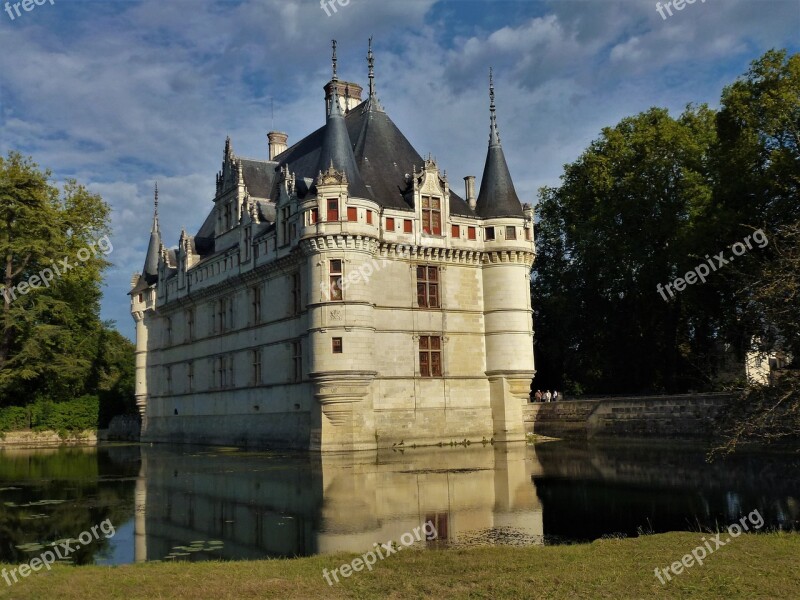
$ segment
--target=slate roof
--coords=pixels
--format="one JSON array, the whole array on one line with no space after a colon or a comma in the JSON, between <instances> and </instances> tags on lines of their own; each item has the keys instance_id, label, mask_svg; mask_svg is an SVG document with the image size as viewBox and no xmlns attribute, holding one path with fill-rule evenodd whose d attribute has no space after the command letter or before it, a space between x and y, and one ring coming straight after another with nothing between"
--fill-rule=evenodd
<instances>
[{"instance_id":1,"label":"slate roof","mask_svg":"<svg viewBox=\"0 0 800 600\"><path fill-rule=\"evenodd\" d=\"M489 146L475 212L482 218L505 217L510 216L523 217L522 207L514 187L502 148L499 143Z\"/></svg>"},{"instance_id":2,"label":"slate roof","mask_svg":"<svg viewBox=\"0 0 800 600\"><path fill-rule=\"evenodd\" d=\"M500 141L496 119L496 112L492 74L490 69L490 133L489 146L480 188L476 204L476 213L483 218L506 217L510 216L517 217L523 217L522 207L514 187Z\"/></svg>"},{"instance_id":3,"label":"slate roof","mask_svg":"<svg viewBox=\"0 0 800 600\"><path fill-rule=\"evenodd\" d=\"M157 282L158 278L158 271L159 255L161 243L160 234L156 217L154 220L154 224L152 229L142 274L147 284L152 284Z\"/></svg>"},{"instance_id":4,"label":"slate roof","mask_svg":"<svg viewBox=\"0 0 800 600\"><path fill-rule=\"evenodd\" d=\"M388 116L368 99L348 112L344 118L344 122L357 168L367 192L365 197L373 200L383 207L409 211L413 209L402 196L409 184L405 174L410 174L415 165L418 169L424 165L424 160ZM280 167L287 165L297 178L298 184L302 178L314 179L319 171L320 159L327 123L274 158ZM475 216L463 199L451 189L450 194L451 212L456 215Z\"/></svg>"},{"instance_id":5,"label":"slate roof","mask_svg":"<svg viewBox=\"0 0 800 600\"><path fill-rule=\"evenodd\" d=\"M244 158L240 158L243 170L243 177L248 191L253 197L264 199L270 198L270 194L275 176L277 163L271 161L267 161Z\"/></svg>"}]
</instances>

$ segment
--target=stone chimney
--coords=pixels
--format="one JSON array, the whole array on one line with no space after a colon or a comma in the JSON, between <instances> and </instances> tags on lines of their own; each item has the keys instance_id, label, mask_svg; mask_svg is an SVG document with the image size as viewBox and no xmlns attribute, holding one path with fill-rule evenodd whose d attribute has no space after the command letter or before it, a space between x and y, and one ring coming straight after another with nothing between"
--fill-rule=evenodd
<instances>
[{"instance_id":1,"label":"stone chimney","mask_svg":"<svg viewBox=\"0 0 800 600\"><path fill-rule=\"evenodd\" d=\"M337 81L337 90L342 114L345 114L357 106L362 102L362 94L363 88L359 85L355 83L343 81ZM329 104L333 91L333 81L329 81L325 86L325 113L327 117Z\"/></svg>"},{"instance_id":2,"label":"stone chimney","mask_svg":"<svg viewBox=\"0 0 800 600\"><path fill-rule=\"evenodd\" d=\"M475 183L475 176L464 176L465 186L466 200L470 208L474 211L476 206Z\"/></svg>"},{"instance_id":3,"label":"stone chimney","mask_svg":"<svg viewBox=\"0 0 800 600\"><path fill-rule=\"evenodd\" d=\"M272 131L267 134L269 143L269 160L273 160L275 156L279 155L287 149L287 145L288 135L284 133L276 131Z\"/></svg>"}]
</instances>

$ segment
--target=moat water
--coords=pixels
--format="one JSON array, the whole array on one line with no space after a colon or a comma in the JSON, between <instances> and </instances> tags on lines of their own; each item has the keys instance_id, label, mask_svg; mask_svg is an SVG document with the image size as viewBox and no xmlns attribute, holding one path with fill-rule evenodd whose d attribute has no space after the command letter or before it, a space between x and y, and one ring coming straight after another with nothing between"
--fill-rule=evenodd
<instances>
[{"instance_id":1,"label":"moat water","mask_svg":"<svg viewBox=\"0 0 800 600\"><path fill-rule=\"evenodd\" d=\"M584 542L608 536L633 536L670 531L717 530L758 509L767 529L800 529L800 454L751 452L709 464L702 447L678 444L606 445L549 442L530 446L481 446L408 449L328 457L219 448L180 447L125 444L78 448L0 450L0 562L24 563L46 551L52 542L75 539L104 521L114 526L114 536L96 535L65 559L76 564L119 564L150 560L228 560L303 556L340 551L364 552L430 523L436 528L436 540L417 535L416 547L459 547L494 544L529 545Z\"/></svg>"}]
</instances>

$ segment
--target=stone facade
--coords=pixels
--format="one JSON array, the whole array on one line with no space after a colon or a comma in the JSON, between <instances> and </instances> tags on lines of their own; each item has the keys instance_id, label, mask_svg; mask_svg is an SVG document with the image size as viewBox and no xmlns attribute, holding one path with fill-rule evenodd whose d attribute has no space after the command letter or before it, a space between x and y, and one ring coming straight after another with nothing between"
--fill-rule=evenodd
<instances>
[{"instance_id":1,"label":"stone facade","mask_svg":"<svg viewBox=\"0 0 800 600\"><path fill-rule=\"evenodd\" d=\"M143 441L226 444L334 451L467 440L519 441L525 438L522 410L534 372L529 273L534 259L533 212L516 199L496 132L493 100L490 149L480 197L474 198L474 177L467 177L466 201L450 189L448 179L433 159L422 160L387 117L375 96L371 73L369 100L336 97L342 86L335 77L326 86L326 126L285 150L285 136L270 134L270 161L238 158L227 140L212 211L197 236L182 233L176 251L163 247L156 213L146 267L132 279L132 313L137 325L137 403L143 416ZM514 201L497 196L510 186Z\"/></svg>"}]
</instances>

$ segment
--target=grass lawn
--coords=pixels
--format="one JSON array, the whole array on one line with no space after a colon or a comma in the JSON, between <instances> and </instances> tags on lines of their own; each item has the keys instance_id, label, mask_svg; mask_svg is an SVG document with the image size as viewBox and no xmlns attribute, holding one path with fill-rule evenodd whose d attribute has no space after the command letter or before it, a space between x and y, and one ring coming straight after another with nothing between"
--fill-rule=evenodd
<instances>
[{"instance_id":1,"label":"grass lawn","mask_svg":"<svg viewBox=\"0 0 800 600\"><path fill-rule=\"evenodd\" d=\"M330 587L322 577L322 568L333 570L357 555L341 554L297 559L236 562L152 563L111 567L79 567L59 566L33 574L10 587L0 578L0 598L77 600L104 599L263 599L362 598L366 599L449 598L521 599L526 598L606 598L614 600L632 598L800 598L800 533L744 534L706 557L704 564L692 566L663 586L654 576L654 569L676 562L712 535L696 533L672 533L628 539L610 539L582 545L517 548L490 547L459 550L402 551L377 562L372 572L358 571Z\"/></svg>"}]
</instances>

